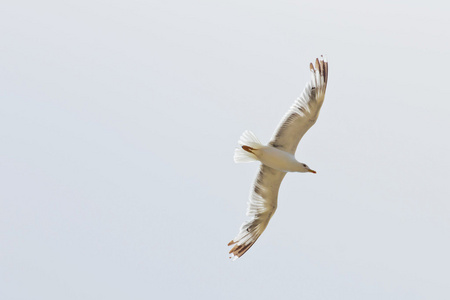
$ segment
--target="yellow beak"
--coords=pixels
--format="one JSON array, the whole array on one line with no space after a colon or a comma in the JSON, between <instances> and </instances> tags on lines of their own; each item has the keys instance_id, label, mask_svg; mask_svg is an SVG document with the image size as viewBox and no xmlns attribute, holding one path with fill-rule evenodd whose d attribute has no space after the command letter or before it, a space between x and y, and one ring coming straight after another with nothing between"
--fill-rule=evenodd
<instances>
[{"instance_id":1,"label":"yellow beak","mask_svg":"<svg viewBox=\"0 0 450 300\"><path fill-rule=\"evenodd\" d=\"M313 170L309 169L308 168L308 172L310 172L316 174L317 172Z\"/></svg>"}]
</instances>

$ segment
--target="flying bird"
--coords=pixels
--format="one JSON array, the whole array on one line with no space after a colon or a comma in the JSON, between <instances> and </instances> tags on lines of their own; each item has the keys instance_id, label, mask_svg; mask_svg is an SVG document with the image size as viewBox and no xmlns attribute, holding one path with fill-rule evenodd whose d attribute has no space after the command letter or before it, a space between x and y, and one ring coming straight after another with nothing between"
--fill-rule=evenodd
<instances>
[{"instance_id":1,"label":"flying bird","mask_svg":"<svg viewBox=\"0 0 450 300\"><path fill-rule=\"evenodd\" d=\"M247 212L249 220L242 224L238 234L227 246L233 246L229 253L236 259L245 254L261 235L267 226L277 207L277 201L280 184L287 172L316 172L303 163L297 161L294 155L301 138L316 122L325 96L328 73L328 62L322 55L320 59L316 59L315 64L310 63L311 79L306 85L301 95L293 104L283 118L268 145L263 145L251 131L245 131L238 142L240 147L236 148L234 154L234 162L239 163L257 161L261 162L258 174L252 187Z\"/></svg>"}]
</instances>

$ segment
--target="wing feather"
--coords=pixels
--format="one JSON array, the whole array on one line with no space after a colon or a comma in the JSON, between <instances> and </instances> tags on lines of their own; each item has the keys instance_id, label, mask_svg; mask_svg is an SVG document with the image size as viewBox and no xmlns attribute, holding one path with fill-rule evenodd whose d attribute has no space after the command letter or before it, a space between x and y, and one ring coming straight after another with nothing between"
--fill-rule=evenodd
<instances>
[{"instance_id":1,"label":"wing feather","mask_svg":"<svg viewBox=\"0 0 450 300\"><path fill-rule=\"evenodd\" d=\"M269 167L265 165L261 165L253 186L248 204L247 215L251 218L242 225L237 236L227 245L229 246L234 245L234 246L229 253L234 255L234 259L242 256L256 241L265 229L274 213L277 207L278 190L283 179L286 173Z\"/></svg>"},{"instance_id":2,"label":"wing feather","mask_svg":"<svg viewBox=\"0 0 450 300\"><path fill-rule=\"evenodd\" d=\"M315 123L318 117L325 95L328 73L328 62L322 56L320 59L316 59L315 66L310 62L310 69L312 73L311 79L305 87L301 95L290 108L277 128L269 144L269 145L288 152L294 155L298 145L298 144L303 136Z\"/></svg>"}]
</instances>

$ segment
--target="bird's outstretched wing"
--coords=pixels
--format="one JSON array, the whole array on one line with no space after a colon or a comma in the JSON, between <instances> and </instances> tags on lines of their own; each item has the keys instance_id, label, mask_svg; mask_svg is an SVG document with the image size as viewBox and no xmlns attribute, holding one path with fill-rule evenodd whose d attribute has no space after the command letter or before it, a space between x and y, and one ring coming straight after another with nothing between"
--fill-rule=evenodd
<instances>
[{"instance_id":1,"label":"bird's outstretched wing","mask_svg":"<svg viewBox=\"0 0 450 300\"><path fill-rule=\"evenodd\" d=\"M228 245L229 246L234 245L229 253L233 255L235 259L242 256L256 241L268 225L269 221L276 210L278 193L280 185L286 173L269 167L265 165L261 165L252 189L248 205L247 215L251 218L241 226L239 233Z\"/></svg>"},{"instance_id":2,"label":"bird's outstretched wing","mask_svg":"<svg viewBox=\"0 0 450 300\"><path fill-rule=\"evenodd\" d=\"M312 73L311 80L305 87L301 95L294 103L284 117L275 132L269 144L274 147L286 151L294 155L299 142L305 133L313 126L317 119L324 99L327 85L328 69L328 62L322 57L315 60L315 67L311 62L310 69Z\"/></svg>"}]
</instances>

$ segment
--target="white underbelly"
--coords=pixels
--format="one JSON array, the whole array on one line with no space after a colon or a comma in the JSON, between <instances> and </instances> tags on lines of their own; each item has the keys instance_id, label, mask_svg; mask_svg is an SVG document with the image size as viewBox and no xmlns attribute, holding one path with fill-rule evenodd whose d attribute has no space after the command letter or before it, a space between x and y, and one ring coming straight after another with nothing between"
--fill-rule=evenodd
<instances>
[{"instance_id":1,"label":"white underbelly","mask_svg":"<svg viewBox=\"0 0 450 300\"><path fill-rule=\"evenodd\" d=\"M298 167L298 163L293 155L287 152L269 146L265 146L257 150L255 154L256 154L258 158L263 164L275 169L282 171L288 172L292 172L296 171Z\"/></svg>"}]
</instances>

